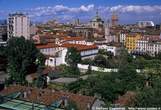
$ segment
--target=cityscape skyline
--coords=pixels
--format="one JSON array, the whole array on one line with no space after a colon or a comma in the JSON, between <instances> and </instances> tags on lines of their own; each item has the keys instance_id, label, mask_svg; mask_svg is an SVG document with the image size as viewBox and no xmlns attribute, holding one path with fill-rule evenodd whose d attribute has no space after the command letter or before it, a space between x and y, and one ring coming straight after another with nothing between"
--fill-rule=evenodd
<instances>
[{"instance_id":1,"label":"cityscape skyline","mask_svg":"<svg viewBox=\"0 0 161 110\"><path fill-rule=\"evenodd\" d=\"M71 0L68 3L68 0L53 0L55 1L49 0L24 0L20 1L16 0L0 0L1 7L0 8L0 12L1 16L0 19L6 19L9 13L20 12L24 12L22 13L28 14L32 21L47 21L51 19L55 19L62 22L66 22L71 21L78 18L83 22L87 22L92 19L93 16L95 16L96 11L98 8L99 14L105 21L110 18L113 11L117 12L121 24L128 23L135 23L140 20L151 20L155 22L156 23L160 23L161 17L160 18L161 12L161 4L158 0L154 1L150 0L146 1L147 0L137 0L133 1L127 0L113 0L115 1L109 0L93 0L95 1L89 0L76 0L78 1Z\"/></svg>"},{"instance_id":2,"label":"cityscape skyline","mask_svg":"<svg viewBox=\"0 0 161 110\"><path fill-rule=\"evenodd\" d=\"M105 109L116 110L159 110L161 99L161 24L161 4L160 0L151 1L153 0L0 0L0 85L0 110L6 110L10 109L15 110L101 110Z\"/></svg>"}]
</instances>

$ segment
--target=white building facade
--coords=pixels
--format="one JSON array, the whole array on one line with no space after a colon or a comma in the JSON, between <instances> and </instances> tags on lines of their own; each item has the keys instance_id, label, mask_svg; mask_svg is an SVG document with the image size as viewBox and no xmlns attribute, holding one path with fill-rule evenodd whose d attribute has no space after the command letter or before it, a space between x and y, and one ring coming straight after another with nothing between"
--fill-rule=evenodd
<instances>
[{"instance_id":1,"label":"white building facade","mask_svg":"<svg viewBox=\"0 0 161 110\"><path fill-rule=\"evenodd\" d=\"M28 17L25 15L20 13L16 13L14 14L10 14L7 21L8 27L7 25L8 38L15 37L20 37L22 36L26 38L24 39L30 39L30 21L29 17Z\"/></svg>"},{"instance_id":2,"label":"white building facade","mask_svg":"<svg viewBox=\"0 0 161 110\"><path fill-rule=\"evenodd\" d=\"M126 34L124 33L120 33L119 38L119 42L124 44L126 39Z\"/></svg>"},{"instance_id":3,"label":"white building facade","mask_svg":"<svg viewBox=\"0 0 161 110\"><path fill-rule=\"evenodd\" d=\"M151 27L155 26L154 22L152 21L138 21L137 23L138 27L142 28L147 27Z\"/></svg>"},{"instance_id":4,"label":"white building facade","mask_svg":"<svg viewBox=\"0 0 161 110\"><path fill-rule=\"evenodd\" d=\"M65 58L68 48L66 47L62 47L60 51L58 52L58 56L51 56L46 60L45 65L48 66L55 67L53 66L58 66L62 64L67 64L65 60ZM97 48L93 48L93 49L84 50L80 51L81 59L84 59L93 58L97 55L98 51L98 49Z\"/></svg>"},{"instance_id":5,"label":"white building facade","mask_svg":"<svg viewBox=\"0 0 161 110\"><path fill-rule=\"evenodd\" d=\"M121 50L121 48L119 47L114 46L110 45L112 46L108 45L99 45L99 47L98 45L99 49L104 49L108 52L114 53L113 54L114 56L119 55Z\"/></svg>"},{"instance_id":6,"label":"white building facade","mask_svg":"<svg viewBox=\"0 0 161 110\"><path fill-rule=\"evenodd\" d=\"M41 44L37 44L36 46L40 51L42 53L46 56L47 56L47 58L45 64L48 66L55 67L53 66L58 66L62 64L66 64L65 59L65 58L68 48L76 48L79 53L80 53L81 57L81 59L93 58L97 55L98 51L98 46L91 42L86 42L83 38L79 37L63 37L65 38L57 39L56 38L55 43Z\"/></svg>"},{"instance_id":7,"label":"white building facade","mask_svg":"<svg viewBox=\"0 0 161 110\"><path fill-rule=\"evenodd\" d=\"M146 53L152 56L154 56L160 52L161 50L161 43L159 42L150 42L146 40L138 40L137 43L137 47L136 52L142 53Z\"/></svg>"}]
</instances>

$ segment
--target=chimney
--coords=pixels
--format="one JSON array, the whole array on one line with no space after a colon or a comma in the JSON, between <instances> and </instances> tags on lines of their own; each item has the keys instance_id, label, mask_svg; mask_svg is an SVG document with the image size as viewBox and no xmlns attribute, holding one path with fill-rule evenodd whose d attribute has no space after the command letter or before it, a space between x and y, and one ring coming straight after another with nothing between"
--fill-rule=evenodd
<instances>
[{"instance_id":1,"label":"chimney","mask_svg":"<svg viewBox=\"0 0 161 110\"><path fill-rule=\"evenodd\" d=\"M23 94L24 98L27 98L27 93L26 90Z\"/></svg>"},{"instance_id":2,"label":"chimney","mask_svg":"<svg viewBox=\"0 0 161 110\"><path fill-rule=\"evenodd\" d=\"M88 103L87 106L87 110L90 110L90 103Z\"/></svg>"}]
</instances>

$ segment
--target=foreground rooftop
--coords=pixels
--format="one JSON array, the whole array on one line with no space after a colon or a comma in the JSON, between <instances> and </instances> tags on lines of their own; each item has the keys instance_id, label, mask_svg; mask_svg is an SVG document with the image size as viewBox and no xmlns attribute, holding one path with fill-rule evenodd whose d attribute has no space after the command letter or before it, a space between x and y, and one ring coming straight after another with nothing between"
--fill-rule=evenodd
<instances>
[{"instance_id":1,"label":"foreground rooftop","mask_svg":"<svg viewBox=\"0 0 161 110\"><path fill-rule=\"evenodd\" d=\"M0 107L2 107L10 109L22 110L22 109L23 108L27 108L23 110L29 110L33 108L31 107L34 107L40 110L45 110L43 109L50 110L47 108L54 108L54 110L64 109L65 105L66 102L70 101L74 102L77 106L79 110L86 110L91 108L93 104L96 99L93 97L80 95L66 92L52 90L46 89L40 89L31 87L27 87L18 85L13 85L6 88L0 92L0 95L4 97L5 98L4 102L0 103Z\"/></svg>"}]
</instances>

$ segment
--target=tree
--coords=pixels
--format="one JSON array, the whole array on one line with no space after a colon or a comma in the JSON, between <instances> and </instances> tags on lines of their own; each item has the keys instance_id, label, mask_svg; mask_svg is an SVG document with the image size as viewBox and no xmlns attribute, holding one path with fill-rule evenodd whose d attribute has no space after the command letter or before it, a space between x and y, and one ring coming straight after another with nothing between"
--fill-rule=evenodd
<instances>
[{"instance_id":1,"label":"tree","mask_svg":"<svg viewBox=\"0 0 161 110\"><path fill-rule=\"evenodd\" d=\"M88 65L88 69L86 73L87 74L91 74L92 73L92 69L91 64Z\"/></svg>"},{"instance_id":2,"label":"tree","mask_svg":"<svg viewBox=\"0 0 161 110\"><path fill-rule=\"evenodd\" d=\"M94 59L94 61L95 65L103 67L106 67L107 66L107 62L106 58L102 55L97 55Z\"/></svg>"},{"instance_id":3,"label":"tree","mask_svg":"<svg viewBox=\"0 0 161 110\"><path fill-rule=\"evenodd\" d=\"M7 70L9 74L9 79L14 82L19 83L21 84L25 82L25 77L28 73L28 69L32 69L31 68L27 68L34 64L38 66L35 62L37 61L35 60L41 56L39 56L40 52L39 51L35 46L33 42L29 40L25 40L25 38L23 37L18 38L14 37L10 39L9 40L7 43L7 47L5 49L5 54L7 58L8 62Z\"/></svg>"},{"instance_id":4,"label":"tree","mask_svg":"<svg viewBox=\"0 0 161 110\"><path fill-rule=\"evenodd\" d=\"M66 107L65 106L65 110L79 110L75 102L71 100L68 100L68 103Z\"/></svg>"},{"instance_id":5,"label":"tree","mask_svg":"<svg viewBox=\"0 0 161 110\"><path fill-rule=\"evenodd\" d=\"M2 39L3 41L7 41L7 37L8 39L7 34L8 33L4 33L3 35L2 33Z\"/></svg>"},{"instance_id":6,"label":"tree","mask_svg":"<svg viewBox=\"0 0 161 110\"><path fill-rule=\"evenodd\" d=\"M7 61L7 59L5 55L5 47L4 46L0 46L0 70L2 70L6 71Z\"/></svg>"},{"instance_id":7,"label":"tree","mask_svg":"<svg viewBox=\"0 0 161 110\"><path fill-rule=\"evenodd\" d=\"M74 75L75 74L79 74L80 73L78 68L77 65L80 61L81 63L81 57L80 53L75 49L77 48L68 48L67 54L66 55L65 60L69 66L69 67L66 68L68 73L70 73Z\"/></svg>"},{"instance_id":8,"label":"tree","mask_svg":"<svg viewBox=\"0 0 161 110\"><path fill-rule=\"evenodd\" d=\"M129 55L127 50L124 49L126 48L122 48L119 56L118 57L118 69L123 67L127 65L128 65L128 55Z\"/></svg>"},{"instance_id":9,"label":"tree","mask_svg":"<svg viewBox=\"0 0 161 110\"><path fill-rule=\"evenodd\" d=\"M81 57L80 53L75 49L77 48L75 48L71 47L73 48L68 48L67 54L66 55L65 60L67 63L69 65L74 68L76 68L78 63L81 61Z\"/></svg>"},{"instance_id":10,"label":"tree","mask_svg":"<svg viewBox=\"0 0 161 110\"><path fill-rule=\"evenodd\" d=\"M160 84L161 78L157 77L153 77L152 84L154 86L150 87L145 87L143 90L139 91L137 97L136 96L135 106L142 107L160 107L161 97L161 82Z\"/></svg>"},{"instance_id":11,"label":"tree","mask_svg":"<svg viewBox=\"0 0 161 110\"><path fill-rule=\"evenodd\" d=\"M44 74L43 76L43 70L44 68L43 67L39 67L37 72L37 76L38 76L36 80L36 87L41 88L45 88L47 85L47 78Z\"/></svg>"}]
</instances>

